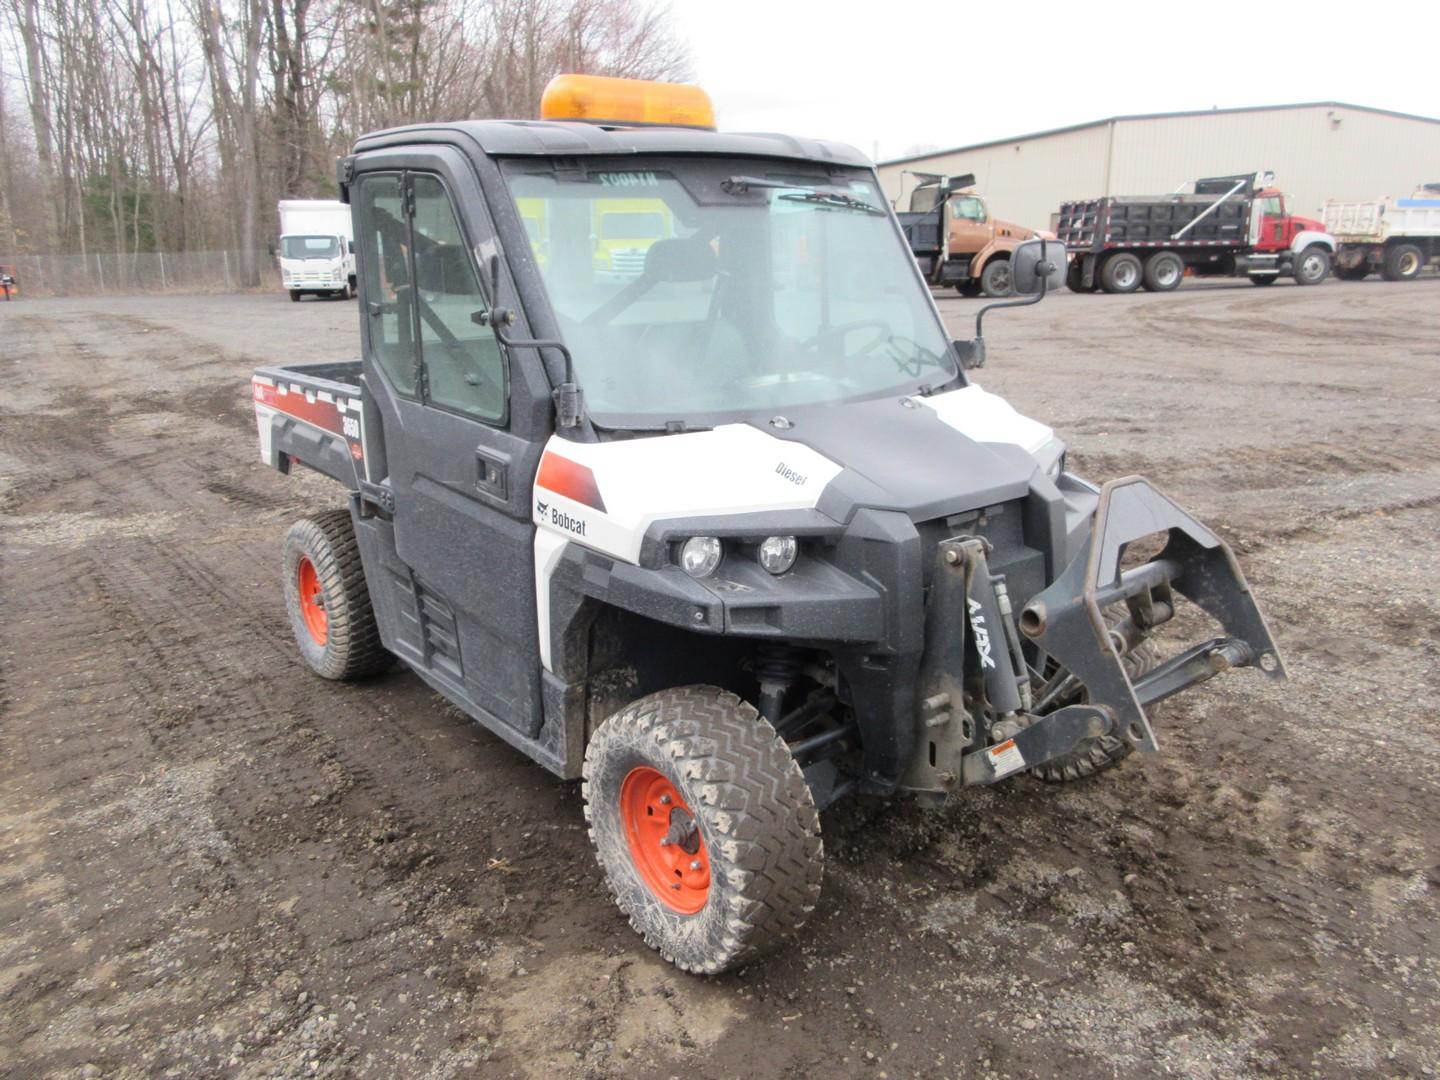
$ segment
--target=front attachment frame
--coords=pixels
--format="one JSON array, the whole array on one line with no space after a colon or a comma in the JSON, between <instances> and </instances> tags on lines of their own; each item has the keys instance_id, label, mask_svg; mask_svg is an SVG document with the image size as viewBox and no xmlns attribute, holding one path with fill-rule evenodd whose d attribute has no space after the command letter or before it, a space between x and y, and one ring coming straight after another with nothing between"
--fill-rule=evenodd
<instances>
[{"instance_id":1,"label":"front attachment frame","mask_svg":"<svg viewBox=\"0 0 1440 1080\"><path fill-rule=\"evenodd\" d=\"M1229 546L1146 479L1134 475L1108 482L1101 489L1090 535L1076 558L1055 582L1032 599L1020 613L1019 629L1045 655L1051 656L1085 686L1088 707L1109 717L1109 730L1138 750L1153 752L1159 749L1144 707L1234 667L1256 666L1272 680L1286 679L1285 667L1268 625ZM1191 647L1133 682L1125 670L1114 633L1103 610L1123 600L1136 627L1144 633L1173 615L1173 590L1193 602L1219 622L1226 635ZM1127 545L1158 532L1169 534L1158 556L1136 568L1121 570Z\"/></svg>"}]
</instances>

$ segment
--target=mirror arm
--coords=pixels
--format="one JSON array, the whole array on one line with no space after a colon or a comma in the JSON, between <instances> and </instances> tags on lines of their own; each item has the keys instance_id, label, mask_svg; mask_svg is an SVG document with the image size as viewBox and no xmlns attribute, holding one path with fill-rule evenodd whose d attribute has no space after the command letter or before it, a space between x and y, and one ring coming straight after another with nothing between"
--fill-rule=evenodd
<instances>
[{"instance_id":1,"label":"mirror arm","mask_svg":"<svg viewBox=\"0 0 1440 1080\"><path fill-rule=\"evenodd\" d=\"M1043 262L1037 265L1036 270L1040 280L1040 290L1029 298L1018 300L1008 300L987 305L978 312L976 318L976 340L983 340L982 320L985 314L991 310L1033 305L1042 301L1047 293L1049 276L1054 270L1053 265L1047 262Z\"/></svg>"}]
</instances>

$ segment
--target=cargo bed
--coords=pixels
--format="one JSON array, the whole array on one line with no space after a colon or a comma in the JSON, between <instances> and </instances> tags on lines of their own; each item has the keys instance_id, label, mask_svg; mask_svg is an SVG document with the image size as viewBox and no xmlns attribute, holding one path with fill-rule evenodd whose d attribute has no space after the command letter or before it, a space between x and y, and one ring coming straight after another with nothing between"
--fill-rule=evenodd
<instances>
[{"instance_id":1,"label":"cargo bed","mask_svg":"<svg viewBox=\"0 0 1440 1080\"><path fill-rule=\"evenodd\" d=\"M347 485L354 492L367 477L363 438L364 420L361 387L361 360L270 366L257 369L251 379L260 440L261 460L285 473L298 461Z\"/></svg>"}]
</instances>

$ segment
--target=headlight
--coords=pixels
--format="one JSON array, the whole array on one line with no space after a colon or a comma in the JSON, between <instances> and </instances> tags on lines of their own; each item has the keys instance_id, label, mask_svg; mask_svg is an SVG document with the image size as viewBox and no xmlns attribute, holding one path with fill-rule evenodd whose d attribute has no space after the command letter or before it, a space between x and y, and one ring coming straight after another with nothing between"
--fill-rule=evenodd
<instances>
[{"instance_id":1,"label":"headlight","mask_svg":"<svg viewBox=\"0 0 1440 1080\"><path fill-rule=\"evenodd\" d=\"M758 559L763 568L774 575L780 575L792 568L797 558L798 546L795 536L772 536L765 539L760 545L758 551Z\"/></svg>"},{"instance_id":2,"label":"headlight","mask_svg":"<svg viewBox=\"0 0 1440 1080\"><path fill-rule=\"evenodd\" d=\"M722 553L722 546L720 540L714 537L699 536L688 539L683 545L680 552L680 565L687 574L697 579L709 576L718 566Z\"/></svg>"}]
</instances>

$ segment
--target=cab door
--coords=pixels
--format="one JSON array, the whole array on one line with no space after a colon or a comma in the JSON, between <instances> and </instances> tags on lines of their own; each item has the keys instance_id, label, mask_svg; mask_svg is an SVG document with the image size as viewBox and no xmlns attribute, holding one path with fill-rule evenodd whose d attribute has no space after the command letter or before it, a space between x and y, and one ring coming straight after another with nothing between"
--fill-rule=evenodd
<instances>
[{"instance_id":1,"label":"cab door","mask_svg":"<svg viewBox=\"0 0 1440 1080\"><path fill-rule=\"evenodd\" d=\"M977 253L989 244L992 231L983 199L973 194L957 194L949 197L947 208L948 227L947 232L948 251L951 257L973 255Z\"/></svg>"},{"instance_id":2,"label":"cab door","mask_svg":"<svg viewBox=\"0 0 1440 1080\"><path fill-rule=\"evenodd\" d=\"M1287 235L1287 219L1285 214L1283 197L1275 191L1266 191L1259 194L1256 198L1252 213L1260 216L1260 225L1255 246L1257 250L1274 251L1288 247L1291 237Z\"/></svg>"},{"instance_id":3,"label":"cab door","mask_svg":"<svg viewBox=\"0 0 1440 1080\"><path fill-rule=\"evenodd\" d=\"M531 487L546 432L535 429L534 387L511 371L511 359L479 316L488 310L476 252L493 247L494 238L478 184L464 157L450 148L426 148L423 153L369 155L350 192L356 209L368 393L380 415L385 477L393 507L385 534L384 580L370 585L384 591L382 629L386 644L459 706L482 719L492 718L532 738L541 722L540 670L533 570Z\"/></svg>"}]
</instances>

